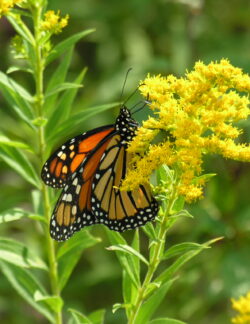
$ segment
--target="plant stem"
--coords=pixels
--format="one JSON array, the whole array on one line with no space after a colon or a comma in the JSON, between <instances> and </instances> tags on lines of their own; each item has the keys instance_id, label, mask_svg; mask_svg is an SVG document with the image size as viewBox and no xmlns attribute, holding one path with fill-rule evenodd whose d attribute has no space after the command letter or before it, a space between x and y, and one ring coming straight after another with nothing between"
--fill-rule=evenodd
<instances>
[{"instance_id":1,"label":"plant stem","mask_svg":"<svg viewBox=\"0 0 250 324\"><path fill-rule=\"evenodd\" d=\"M166 211L164 212L164 216L161 220L159 233L157 238L157 242L153 249L154 253L150 261L147 272L144 279L143 283L139 290L129 319L128 320L128 324L136 324L136 318L145 298L145 293L148 287L151 282L155 272L160 264L161 260L162 251L164 250L167 230L167 221L169 214L174 202L176 197L176 192L177 186L175 183L173 186L172 194L169 201Z\"/></svg>"},{"instance_id":2,"label":"plant stem","mask_svg":"<svg viewBox=\"0 0 250 324\"><path fill-rule=\"evenodd\" d=\"M35 97L35 107L38 119L43 117L44 93L43 84L44 64L44 60L42 56L42 46L39 41L40 39L40 32L39 28L41 19L42 10L41 6L38 5L34 8L33 13L35 40L34 48L36 60L36 64L34 73L35 77L36 94ZM49 273L51 289L53 295L59 297L60 297L60 290L58 282L58 273L56 255L55 242L51 239L49 231L50 216L51 214L50 207L50 203L48 190L45 184L41 181L41 189L43 201L44 208L44 212L47 225L45 228L45 233L46 247L48 256L49 268ZM42 166L44 162L45 158L45 143L44 126L40 125L38 128L38 155L40 162L40 166ZM55 324L62 324L62 315L61 311L57 311L55 315Z\"/></svg>"}]
</instances>

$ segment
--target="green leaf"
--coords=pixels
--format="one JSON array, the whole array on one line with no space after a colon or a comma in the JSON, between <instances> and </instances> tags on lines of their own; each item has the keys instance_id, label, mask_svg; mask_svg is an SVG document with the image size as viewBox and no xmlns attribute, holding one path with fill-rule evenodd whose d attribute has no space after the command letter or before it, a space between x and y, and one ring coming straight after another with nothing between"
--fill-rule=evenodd
<instances>
[{"instance_id":1,"label":"green leaf","mask_svg":"<svg viewBox=\"0 0 250 324\"><path fill-rule=\"evenodd\" d=\"M73 49L72 45L67 51L65 55L62 58L60 63L50 78L48 84L46 88L45 96L59 85L64 82L67 75L67 72L69 68L72 57ZM47 115L54 111L56 105L56 101L58 97L58 93L54 95L49 97L45 97L45 101L44 108L45 106L45 111Z\"/></svg>"},{"instance_id":2,"label":"green leaf","mask_svg":"<svg viewBox=\"0 0 250 324\"><path fill-rule=\"evenodd\" d=\"M196 243L190 242L187 242L183 243L177 244L171 247L164 253L163 258L164 260L177 256L177 255L191 251L203 249L209 247L204 247L203 245Z\"/></svg>"},{"instance_id":3,"label":"green leaf","mask_svg":"<svg viewBox=\"0 0 250 324\"><path fill-rule=\"evenodd\" d=\"M174 173L167 165L163 165L157 169L156 172L157 184L159 184L160 185L162 181L167 182L171 182L171 184L174 180Z\"/></svg>"},{"instance_id":4,"label":"green leaf","mask_svg":"<svg viewBox=\"0 0 250 324\"><path fill-rule=\"evenodd\" d=\"M31 123L31 121L34 117L32 108L30 104L31 103L33 99L28 92L8 76L1 72L0 73L0 88L1 92L11 108L15 111L18 116L23 120L33 129L34 129L34 127Z\"/></svg>"},{"instance_id":5,"label":"green leaf","mask_svg":"<svg viewBox=\"0 0 250 324\"><path fill-rule=\"evenodd\" d=\"M174 281L170 281L164 284L151 295L143 304L139 310L138 314L136 318L136 324L143 324L148 323L148 322L153 315L156 310L157 309L164 298L167 292L171 286L173 282Z\"/></svg>"},{"instance_id":6,"label":"green leaf","mask_svg":"<svg viewBox=\"0 0 250 324\"><path fill-rule=\"evenodd\" d=\"M181 211L183 209L185 202L185 200L183 196L178 196L174 203L171 211L169 212L172 214L176 214L176 213Z\"/></svg>"},{"instance_id":7,"label":"green leaf","mask_svg":"<svg viewBox=\"0 0 250 324\"><path fill-rule=\"evenodd\" d=\"M5 211L0 214L0 224L3 223L9 222L13 221L18 220L24 217L28 217L29 213L30 212L25 211L20 208L14 208Z\"/></svg>"},{"instance_id":8,"label":"green leaf","mask_svg":"<svg viewBox=\"0 0 250 324\"><path fill-rule=\"evenodd\" d=\"M148 222L148 223L141 227L141 228L151 240L155 240L157 239L154 226L153 225L151 222Z\"/></svg>"},{"instance_id":9,"label":"green leaf","mask_svg":"<svg viewBox=\"0 0 250 324\"><path fill-rule=\"evenodd\" d=\"M31 69L17 66L11 66L11 68L10 66L6 72L6 74L10 74L16 72L20 72L18 71L30 73L32 74L33 72Z\"/></svg>"},{"instance_id":10,"label":"green leaf","mask_svg":"<svg viewBox=\"0 0 250 324\"><path fill-rule=\"evenodd\" d=\"M116 250L115 252L117 257L123 268L127 273L136 288L138 288L140 284L138 276L137 276L132 257L130 254L120 253L121 252ZM119 233L112 231L105 227L105 230L108 236L110 241L114 244L123 245L127 246L127 243L125 239Z\"/></svg>"},{"instance_id":11,"label":"green leaf","mask_svg":"<svg viewBox=\"0 0 250 324\"><path fill-rule=\"evenodd\" d=\"M61 291L67 282L73 270L81 256L82 252L86 249L100 242L100 239L94 237L86 230L84 231L80 231L74 235L71 239L63 243L58 250L57 257L58 266L59 280L59 286Z\"/></svg>"},{"instance_id":12,"label":"green leaf","mask_svg":"<svg viewBox=\"0 0 250 324\"><path fill-rule=\"evenodd\" d=\"M149 264L145 257L131 247L127 245L115 245L107 248L105 249L112 251L120 251L124 253L131 254L129 255L136 256L138 258L148 266Z\"/></svg>"},{"instance_id":13,"label":"green leaf","mask_svg":"<svg viewBox=\"0 0 250 324\"><path fill-rule=\"evenodd\" d=\"M13 287L23 298L25 300L35 309L46 317L51 323L55 323L55 320L53 314L48 306L43 304L37 303L34 299L34 295L36 291L41 291L42 294L46 295L46 292L44 288L29 270L22 268L8 262L0 261L0 268L5 276Z\"/></svg>"},{"instance_id":14,"label":"green leaf","mask_svg":"<svg viewBox=\"0 0 250 324\"><path fill-rule=\"evenodd\" d=\"M179 320L168 318L157 318L159 319L155 319L149 322L148 324L187 324L184 322Z\"/></svg>"},{"instance_id":15,"label":"green leaf","mask_svg":"<svg viewBox=\"0 0 250 324\"><path fill-rule=\"evenodd\" d=\"M40 181L33 167L26 156L19 149L15 147L10 147L2 144L0 147L0 158L19 174L27 181L38 188L40 187Z\"/></svg>"},{"instance_id":16,"label":"green leaf","mask_svg":"<svg viewBox=\"0 0 250 324\"><path fill-rule=\"evenodd\" d=\"M4 73L0 71L0 84L4 86L10 90L8 91L12 91L16 93L16 97L25 107L26 108L29 110L30 116L32 116L32 111L31 107L27 106L27 104L25 104L25 101L32 103L33 101L33 97L29 94L27 90L25 89L19 84L11 78Z\"/></svg>"},{"instance_id":17,"label":"green leaf","mask_svg":"<svg viewBox=\"0 0 250 324\"><path fill-rule=\"evenodd\" d=\"M199 183L200 180L202 180L206 182L209 181L209 180L217 175L216 173L207 173L209 174L204 174L193 179L192 183L197 184L195 183Z\"/></svg>"},{"instance_id":18,"label":"green leaf","mask_svg":"<svg viewBox=\"0 0 250 324\"><path fill-rule=\"evenodd\" d=\"M193 214L192 216L186 209L184 209L180 211L171 216L171 218L186 217L193 218Z\"/></svg>"},{"instance_id":19,"label":"green leaf","mask_svg":"<svg viewBox=\"0 0 250 324\"><path fill-rule=\"evenodd\" d=\"M45 133L46 131L46 137L51 133L51 129L56 128L56 127L62 119L66 121L69 117L70 112L75 98L78 91L78 88L71 88L73 89L66 90L62 96L61 95L60 101L56 107L53 111L52 115L50 117L46 126ZM84 68L79 75L74 81L75 84L81 84L85 75L87 71L87 68Z\"/></svg>"},{"instance_id":20,"label":"green leaf","mask_svg":"<svg viewBox=\"0 0 250 324\"><path fill-rule=\"evenodd\" d=\"M63 53L70 47L80 40L82 38L95 31L95 29L89 29L84 31L83 31L76 34L64 40L58 44L53 48L51 52L48 56L46 60L46 66L57 58Z\"/></svg>"},{"instance_id":21,"label":"green leaf","mask_svg":"<svg viewBox=\"0 0 250 324\"><path fill-rule=\"evenodd\" d=\"M105 311L106 313L105 309L102 309L95 311L88 315L89 318L93 324L104 324L104 321Z\"/></svg>"},{"instance_id":22,"label":"green leaf","mask_svg":"<svg viewBox=\"0 0 250 324\"><path fill-rule=\"evenodd\" d=\"M74 320L73 324L93 324L93 322L86 316L80 312L71 308L70 308L67 310L71 313Z\"/></svg>"},{"instance_id":23,"label":"green leaf","mask_svg":"<svg viewBox=\"0 0 250 324\"><path fill-rule=\"evenodd\" d=\"M51 77L49 81L48 85L46 89L46 94L47 94L57 87L59 85L64 82L69 68L72 56L73 50L73 49L72 45L62 59L61 63L59 65ZM58 92L53 95L45 98L45 102L44 105L46 114L49 116L49 120L50 122L50 117L52 113L56 110L57 99L58 97ZM53 127L55 127L54 124ZM59 112L62 113L64 112Z\"/></svg>"},{"instance_id":24,"label":"green leaf","mask_svg":"<svg viewBox=\"0 0 250 324\"><path fill-rule=\"evenodd\" d=\"M78 84L67 82L63 83L62 83L58 85L46 94L46 98L47 98L53 95L66 90L70 89L74 89L83 87L83 86Z\"/></svg>"},{"instance_id":25,"label":"green leaf","mask_svg":"<svg viewBox=\"0 0 250 324\"><path fill-rule=\"evenodd\" d=\"M47 266L36 254L31 251L26 246L19 242L11 239L1 238L0 236L0 260L2 260L23 268L36 268L44 270L48 270Z\"/></svg>"},{"instance_id":26,"label":"green leaf","mask_svg":"<svg viewBox=\"0 0 250 324\"><path fill-rule=\"evenodd\" d=\"M58 297L59 296L54 296L44 295L40 292L42 291L36 291L34 295L34 300L38 302L43 302L47 304L49 306L52 311L57 313L61 311L63 306L63 302L62 298Z\"/></svg>"},{"instance_id":27,"label":"green leaf","mask_svg":"<svg viewBox=\"0 0 250 324\"><path fill-rule=\"evenodd\" d=\"M6 16L8 20L14 28L19 35L25 39L29 43L34 45L35 41L34 42L34 38L32 34L27 27L17 15L14 17L10 16L12 15L8 15Z\"/></svg>"},{"instance_id":28,"label":"green leaf","mask_svg":"<svg viewBox=\"0 0 250 324\"><path fill-rule=\"evenodd\" d=\"M176 261L158 276L155 280L157 282L165 282L171 279L176 272L177 271L188 261L192 258L198 254L204 249L208 248L211 243L215 242L214 240L200 245L200 247L197 246L197 249L189 251L178 257Z\"/></svg>"},{"instance_id":29,"label":"green leaf","mask_svg":"<svg viewBox=\"0 0 250 324\"><path fill-rule=\"evenodd\" d=\"M57 138L63 135L65 136L65 132L66 133L79 126L85 121L91 117L97 114L105 111L109 109L113 108L117 106L117 103L113 103L111 104L107 104L90 108L84 108L83 112L72 115L69 119L62 123L56 128L53 128L50 132L50 133L48 137L49 142L52 139Z\"/></svg>"},{"instance_id":30,"label":"green leaf","mask_svg":"<svg viewBox=\"0 0 250 324\"><path fill-rule=\"evenodd\" d=\"M140 258L137 254L138 253L148 262L140 253L140 244L139 229L135 229L134 233L134 237L131 246L134 252L135 250L136 254L134 254L134 256L132 252L132 257L134 263L134 267L136 272L137 278L138 276L138 282L140 279ZM143 260L142 262L144 262Z\"/></svg>"},{"instance_id":31,"label":"green leaf","mask_svg":"<svg viewBox=\"0 0 250 324\"><path fill-rule=\"evenodd\" d=\"M136 296L137 296L138 290L135 286L133 282L127 272L128 271L123 270L122 275L122 290L124 303L131 306L135 300ZM131 309L131 307L126 307L125 310L128 318L130 317Z\"/></svg>"},{"instance_id":32,"label":"green leaf","mask_svg":"<svg viewBox=\"0 0 250 324\"><path fill-rule=\"evenodd\" d=\"M9 138L5 136L0 134L0 146L4 145L14 147L16 147L27 150L28 151L33 152L32 148L28 145L22 142L14 141L10 140Z\"/></svg>"}]
</instances>

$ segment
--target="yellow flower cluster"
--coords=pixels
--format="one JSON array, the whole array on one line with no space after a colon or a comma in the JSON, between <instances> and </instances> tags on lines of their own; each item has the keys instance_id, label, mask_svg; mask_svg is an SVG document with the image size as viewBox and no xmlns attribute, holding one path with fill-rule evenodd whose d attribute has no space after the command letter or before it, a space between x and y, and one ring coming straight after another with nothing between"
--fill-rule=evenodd
<instances>
[{"instance_id":1,"label":"yellow flower cluster","mask_svg":"<svg viewBox=\"0 0 250 324\"><path fill-rule=\"evenodd\" d=\"M136 153L127 176L122 185L121 190L132 190L140 184L148 181L150 174L164 163L174 170L179 177L178 193L184 196L186 201L190 202L202 196L205 179L201 177L203 155L210 153L219 154L226 158L242 161L250 161L250 145L235 143L242 130L233 124L243 119L247 119L250 113L248 95L250 91L250 77L239 68L233 67L228 60L223 59L219 62L211 62L208 66L199 61L195 65L194 70L186 74L184 78L178 78L172 75L165 77L159 75L153 77L149 76L140 84L140 90L144 97L150 100L150 108L154 111L154 116L143 122L142 127L138 129L136 136L130 144L128 151ZM151 144L158 132L165 138L160 144Z\"/></svg>"},{"instance_id":2,"label":"yellow flower cluster","mask_svg":"<svg viewBox=\"0 0 250 324\"><path fill-rule=\"evenodd\" d=\"M48 31L53 34L57 34L61 32L63 28L67 26L68 24L69 15L67 15L64 17L60 17L60 12L59 10L56 14L54 10L50 10L45 13L45 18L42 22L41 27L42 30L47 31Z\"/></svg>"},{"instance_id":3,"label":"yellow flower cluster","mask_svg":"<svg viewBox=\"0 0 250 324\"><path fill-rule=\"evenodd\" d=\"M235 310L239 312L239 315L235 316L237 317L232 318L232 323L237 324L250 324L250 292L247 292L249 293L245 296L241 296L238 300L232 299L232 306Z\"/></svg>"},{"instance_id":4,"label":"yellow flower cluster","mask_svg":"<svg viewBox=\"0 0 250 324\"><path fill-rule=\"evenodd\" d=\"M0 0L0 18L3 15L7 14L12 7L17 4L22 2L22 0Z\"/></svg>"}]
</instances>

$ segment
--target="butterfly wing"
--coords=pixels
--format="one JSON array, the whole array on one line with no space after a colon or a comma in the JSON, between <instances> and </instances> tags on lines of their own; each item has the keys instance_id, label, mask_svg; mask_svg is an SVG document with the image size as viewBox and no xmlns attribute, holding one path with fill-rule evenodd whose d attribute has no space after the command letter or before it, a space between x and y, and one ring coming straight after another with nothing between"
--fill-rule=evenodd
<instances>
[{"instance_id":1,"label":"butterfly wing","mask_svg":"<svg viewBox=\"0 0 250 324\"><path fill-rule=\"evenodd\" d=\"M94 176L92 188L91 203L91 207L96 219L96 223L103 223L111 229L116 231L121 232L127 229L135 228L143 225L156 217L158 210L158 204L152 195L149 185L141 185L138 189L128 192L119 190L120 183L125 177L132 155L126 150L126 146L121 144L121 138L119 134L115 134L109 143L102 157L99 165Z\"/></svg>"},{"instance_id":2,"label":"butterfly wing","mask_svg":"<svg viewBox=\"0 0 250 324\"><path fill-rule=\"evenodd\" d=\"M96 223L96 219L91 208L91 202L92 184L96 170L100 162L100 160L108 145L111 140L113 132L111 131L110 135L106 136L90 153L80 166L69 178L59 198L52 215L50 223L50 233L52 238L58 241L65 241L82 228Z\"/></svg>"},{"instance_id":3,"label":"butterfly wing","mask_svg":"<svg viewBox=\"0 0 250 324\"><path fill-rule=\"evenodd\" d=\"M41 176L42 180L48 185L54 188L60 188L66 185L67 181L70 177L77 169L81 164L89 153L108 135L113 131L114 127L113 125L107 125L90 131L75 137L71 139L66 142L51 155L44 165L42 169Z\"/></svg>"}]
</instances>

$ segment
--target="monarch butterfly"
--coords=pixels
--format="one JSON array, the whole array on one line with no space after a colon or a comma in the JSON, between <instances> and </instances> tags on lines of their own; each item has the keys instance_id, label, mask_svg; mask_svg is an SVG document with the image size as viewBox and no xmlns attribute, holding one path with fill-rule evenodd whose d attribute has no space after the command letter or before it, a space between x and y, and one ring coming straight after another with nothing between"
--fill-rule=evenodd
<instances>
[{"instance_id":1,"label":"monarch butterfly","mask_svg":"<svg viewBox=\"0 0 250 324\"><path fill-rule=\"evenodd\" d=\"M71 237L74 233L86 226L99 223L106 225L112 230L120 232L140 226L155 218L158 211L158 204L152 194L149 185L141 185L138 189L126 192L118 189L121 182L125 177L132 155L126 150L128 143L135 136L135 132L139 125L131 116L131 112L123 105L117 118L115 124L103 126L92 130L70 139L54 152L43 166L41 176L46 185L56 188L64 188L55 206L50 223L50 233L52 238L58 241L64 241Z\"/></svg>"}]
</instances>

